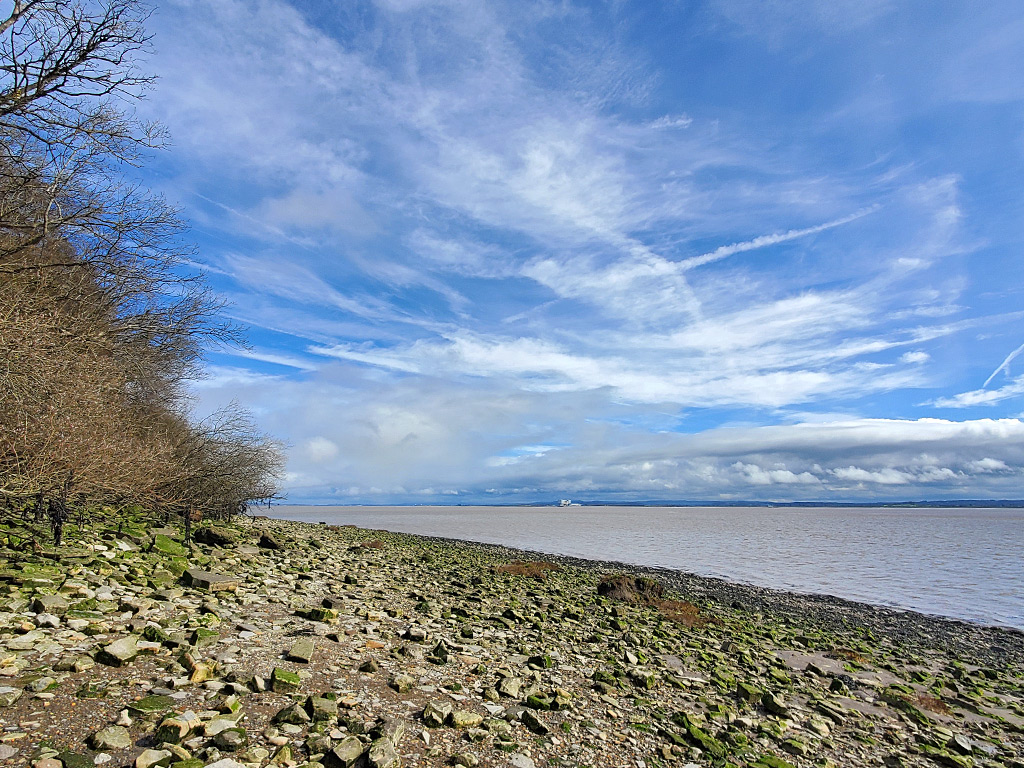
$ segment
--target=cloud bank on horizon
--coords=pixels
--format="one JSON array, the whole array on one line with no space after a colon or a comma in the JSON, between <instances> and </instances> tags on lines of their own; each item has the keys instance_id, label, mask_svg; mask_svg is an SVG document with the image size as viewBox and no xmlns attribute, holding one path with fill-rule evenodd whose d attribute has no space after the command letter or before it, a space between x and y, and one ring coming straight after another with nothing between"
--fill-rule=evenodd
<instances>
[{"instance_id":1,"label":"cloud bank on horizon","mask_svg":"<svg viewBox=\"0 0 1024 768\"><path fill-rule=\"evenodd\" d=\"M357 0L343 4L278 0L167 0L152 19L158 86L144 108L169 127L175 145L148 170L146 181L183 207L212 283L252 332L248 351L210 350L210 376L195 385L197 411L235 400L253 411L264 429L290 443L288 496L297 503L513 502L557 499L859 500L1021 497L1024 474L1024 185L1024 10L1018 2L906 4L887 0L712 0L634 4L537 0Z\"/></svg>"}]
</instances>

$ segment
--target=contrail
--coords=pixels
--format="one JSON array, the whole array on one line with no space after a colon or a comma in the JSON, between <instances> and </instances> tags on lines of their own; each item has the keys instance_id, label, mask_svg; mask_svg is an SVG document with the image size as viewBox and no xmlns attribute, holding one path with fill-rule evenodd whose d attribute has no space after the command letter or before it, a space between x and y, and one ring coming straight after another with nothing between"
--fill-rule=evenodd
<instances>
[{"instance_id":1,"label":"contrail","mask_svg":"<svg viewBox=\"0 0 1024 768\"><path fill-rule=\"evenodd\" d=\"M1007 356L999 366L995 369L982 386L984 390L992 380L999 372L1005 370L1008 374L1008 366L1010 362L1022 352L1024 352L1024 343Z\"/></svg>"},{"instance_id":2,"label":"contrail","mask_svg":"<svg viewBox=\"0 0 1024 768\"><path fill-rule=\"evenodd\" d=\"M711 252L695 257L678 262L679 269L687 270L720 260L736 253L752 250L795 239L820 232L849 223L872 213L879 209L880 205L874 205L858 211L845 217L808 228L791 230L781 233L760 236L748 241L722 246Z\"/></svg>"}]
</instances>

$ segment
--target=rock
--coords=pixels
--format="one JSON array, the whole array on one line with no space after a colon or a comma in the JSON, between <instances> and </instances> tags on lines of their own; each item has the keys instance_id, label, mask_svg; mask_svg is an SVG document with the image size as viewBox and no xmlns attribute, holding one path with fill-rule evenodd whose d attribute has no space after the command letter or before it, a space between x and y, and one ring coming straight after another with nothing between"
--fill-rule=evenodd
<instances>
[{"instance_id":1,"label":"rock","mask_svg":"<svg viewBox=\"0 0 1024 768\"><path fill-rule=\"evenodd\" d=\"M56 616L61 617L65 615L69 607L69 603L62 597L58 595L39 595L33 601L31 607L34 612L41 614L52 614Z\"/></svg>"},{"instance_id":2,"label":"rock","mask_svg":"<svg viewBox=\"0 0 1024 768\"><path fill-rule=\"evenodd\" d=\"M299 638L291 647L287 655L288 659L301 663L309 663L313 657L315 649L315 644L312 638Z\"/></svg>"},{"instance_id":3,"label":"rock","mask_svg":"<svg viewBox=\"0 0 1024 768\"><path fill-rule=\"evenodd\" d=\"M354 736L349 736L344 739L332 750L324 755L321 761L325 768L351 768L363 754L364 746L362 742Z\"/></svg>"},{"instance_id":4,"label":"rock","mask_svg":"<svg viewBox=\"0 0 1024 768\"><path fill-rule=\"evenodd\" d=\"M399 768L401 761L395 747L390 740L383 738L373 741L367 753L367 762L371 768Z\"/></svg>"},{"instance_id":5,"label":"rock","mask_svg":"<svg viewBox=\"0 0 1024 768\"><path fill-rule=\"evenodd\" d=\"M220 636L218 631L202 627L198 627L190 634L188 639L189 643L197 649L201 649L215 645L218 641Z\"/></svg>"},{"instance_id":6,"label":"rock","mask_svg":"<svg viewBox=\"0 0 1024 768\"><path fill-rule=\"evenodd\" d=\"M279 667L273 670L271 683L272 689L275 693L286 693L298 690L301 684L301 679L298 674Z\"/></svg>"},{"instance_id":7,"label":"rock","mask_svg":"<svg viewBox=\"0 0 1024 768\"><path fill-rule=\"evenodd\" d=\"M382 724L372 730L371 735L376 739L386 739L396 746L398 745L405 733L405 723L404 719L391 717L385 719Z\"/></svg>"},{"instance_id":8,"label":"rock","mask_svg":"<svg viewBox=\"0 0 1024 768\"><path fill-rule=\"evenodd\" d=\"M246 768L246 766L230 758L223 758L207 765L206 768Z\"/></svg>"},{"instance_id":9,"label":"rock","mask_svg":"<svg viewBox=\"0 0 1024 768\"><path fill-rule=\"evenodd\" d=\"M308 619L315 622L326 623L335 623L338 617L338 611L332 608L320 607L315 607L305 610L302 615Z\"/></svg>"},{"instance_id":10,"label":"rock","mask_svg":"<svg viewBox=\"0 0 1024 768\"><path fill-rule=\"evenodd\" d=\"M194 588L210 592L228 591L233 592L237 591L239 583L237 578L198 569L188 569L183 575L183 581Z\"/></svg>"},{"instance_id":11,"label":"rock","mask_svg":"<svg viewBox=\"0 0 1024 768\"><path fill-rule=\"evenodd\" d=\"M514 768L536 768L535 763L528 755L521 753L513 753L510 757L510 765Z\"/></svg>"},{"instance_id":12,"label":"rock","mask_svg":"<svg viewBox=\"0 0 1024 768\"><path fill-rule=\"evenodd\" d=\"M195 533L193 537L196 542L218 547L227 548L234 546L238 541L238 534L229 528L221 526L200 527Z\"/></svg>"},{"instance_id":13,"label":"rock","mask_svg":"<svg viewBox=\"0 0 1024 768\"><path fill-rule=\"evenodd\" d=\"M163 695L150 695L128 705L128 713L134 717L146 720L156 720L162 715L172 710L176 707L177 702L169 696Z\"/></svg>"},{"instance_id":14,"label":"rock","mask_svg":"<svg viewBox=\"0 0 1024 768\"><path fill-rule=\"evenodd\" d=\"M516 699L519 698L523 681L517 677L504 677L498 684L497 689L500 694L507 697Z\"/></svg>"},{"instance_id":15,"label":"rock","mask_svg":"<svg viewBox=\"0 0 1024 768\"><path fill-rule=\"evenodd\" d=\"M969 755L973 753L973 745L970 739L962 734L955 734L949 741L947 745L949 748L962 755Z\"/></svg>"},{"instance_id":16,"label":"rock","mask_svg":"<svg viewBox=\"0 0 1024 768\"><path fill-rule=\"evenodd\" d=\"M769 713L783 718L789 715L789 709L778 695L770 691L766 691L762 696L761 702L765 709Z\"/></svg>"},{"instance_id":17,"label":"rock","mask_svg":"<svg viewBox=\"0 0 1024 768\"><path fill-rule=\"evenodd\" d=\"M133 636L128 636L119 639L103 647L97 656L98 661L109 666L119 667L129 663L138 655L138 639Z\"/></svg>"},{"instance_id":18,"label":"rock","mask_svg":"<svg viewBox=\"0 0 1024 768\"><path fill-rule=\"evenodd\" d=\"M389 685L395 690L400 693L405 693L411 690L416 684L416 679L410 675L402 673L399 673L391 678Z\"/></svg>"},{"instance_id":19,"label":"rock","mask_svg":"<svg viewBox=\"0 0 1024 768\"><path fill-rule=\"evenodd\" d=\"M797 768L785 760L770 754L764 754L757 761L751 764L752 768Z\"/></svg>"},{"instance_id":20,"label":"rock","mask_svg":"<svg viewBox=\"0 0 1024 768\"><path fill-rule=\"evenodd\" d=\"M18 754L18 749L6 744L0 744L0 760L6 760Z\"/></svg>"},{"instance_id":21,"label":"rock","mask_svg":"<svg viewBox=\"0 0 1024 768\"><path fill-rule=\"evenodd\" d=\"M157 739L162 742L173 744L177 744L185 740L192 730L192 724L182 718L171 717L163 720L157 728L155 734Z\"/></svg>"},{"instance_id":22,"label":"rock","mask_svg":"<svg viewBox=\"0 0 1024 768\"><path fill-rule=\"evenodd\" d=\"M261 536L258 542L258 546L262 548L274 550L283 550L283 545L271 532L264 532Z\"/></svg>"},{"instance_id":23,"label":"rock","mask_svg":"<svg viewBox=\"0 0 1024 768\"><path fill-rule=\"evenodd\" d=\"M272 721L275 723L285 723L297 725L303 725L309 723L312 719L309 712L297 703L294 703L276 713Z\"/></svg>"},{"instance_id":24,"label":"rock","mask_svg":"<svg viewBox=\"0 0 1024 768\"><path fill-rule=\"evenodd\" d=\"M125 728L117 725L113 725L102 729L92 735L90 741L92 748L98 750L117 750L130 748L133 744L129 731Z\"/></svg>"},{"instance_id":25,"label":"rock","mask_svg":"<svg viewBox=\"0 0 1024 768\"><path fill-rule=\"evenodd\" d=\"M214 738L214 744L220 749L224 751L231 752L242 750L248 745L248 737L245 728L234 726L221 730Z\"/></svg>"},{"instance_id":26,"label":"rock","mask_svg":"<svg viewBox=\"0 0 1024 768\"><path fill-rule=\"evenodd\" d=\"M135 768L152 768L155 766L169 766L174 756L171 751L164 749L159 750L153 749L147 749L140 754L134 762Z\"/></svg>"},{"instance_id":27,"label":"rock","mask_svg":"<svg viewBox=\"0 0 1024 768\"><path fill-rule=\"evenodd\" d=\"M452 704L447 701L430 701L425 707L422 714L423 722L429 727L435 728L444 725L453 710Z\"/></svg>"},{"instance_id":28,"label":"rock","mask_svg":"<svg viewBox=\"0 0 1024 768\"><path fill-rule=\"evenodd\" d=\"M547 725L541 721L537 715L531 710L527 709L522 712L521 721L530 731L539 735L547 735L550 731Z\"/></svg>"},{"instance_id":29,"label":"rock","mask_svg":"<svg viewBox=\"0 0 1024 768\"><path fill-rule=\"evenodd\" d=\"M187 555L188 551L184 546L163 534L156 534L150 548L154 551L173 557L183 557Z\"/></svg>"},{"instance_id":30,"label":"rock","mask_svg":"<svg viewBox=\"0 0 1024 768\"><path fill-rule=\"evenodd\" d=\"M306 711L314 722L332 722L337 719L338 713L338 706L336 701L331 699L315 696L311 696L307 699L306 706Z\"/></svg>"},{"instance_id":31,"label":"rock","mask_svg":"<svg viewBox=\"0 0 1024 768\"><path fill-rule=\"evenodd\" d=\"M763 692L757 687L742 681L738 681L736 685L736 692L739 699L745 702L752 703L761 698Z\"/></svg>"},{"instance_id":32,"label":"rock","mask_svg":"<svg viewBox=\"0 0 1024 768\"><path fill-rule=\"evenodd\" d=\"M10 707L22 696L23 690L7 686L0 687L0 707Z\"/></svg>"}]
</instances>

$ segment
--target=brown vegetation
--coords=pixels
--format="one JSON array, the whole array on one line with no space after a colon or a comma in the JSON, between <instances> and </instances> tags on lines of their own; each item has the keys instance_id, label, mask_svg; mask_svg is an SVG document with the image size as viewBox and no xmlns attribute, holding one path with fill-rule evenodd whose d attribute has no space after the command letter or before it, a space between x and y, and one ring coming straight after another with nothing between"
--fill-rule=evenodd
<instances>
[{"instance_id":1,"label":"brown vegetation","mask_svg":"<svg viewBox=\"0 0 1024 768\"><path fill-rule=\"evenodd\" d=\"M140 507L182 516L187 525L199 514L217 517L244 509L248 502L274 497L282 460L278 445L255 429L246 413L232 407L196 424L189 419L183 384L200 372L202 350L212 344L238 342L238 330L219 318L220 304L199 275L186 270L191 249L180 241L183 225L163 200L125 182L120 169L138 162L142 151L161 142L160 128L139 122L117 106L137 96L150 79L135 72L135 56L146 47L144 7L136 0L105 0L97 4L62 0L21 0L0 23L0 303L0 508L26 511L48 518L57 544L71 507Z\"/></svg>"},{"instance_id":2,"label":"brown vegetation","mask_svg":"<svg viewBox=\"0 0 1024 768\"><path fill-rule=\"evenodd\" d=\"M604 576L598 585L598 593L603 596L635 605L646 605L658 609L667 619L687 627L695 627L718 623L716 619L702 616L698 607L686 601L666 598L664 586L653 579L645 577L636 577L622 574Z\"/></svg>"},{"instance_id":3,"label":"brown vegetation","mask_svg":"<svg viewBox=\"0 0 1024 768\"><path fill-rule=\"evenodd\" d=\"M558 565L542 561L517 561L509 563L497 565L493 567L493 572L528 577L543 580L547 578L548 573L560 570Z\"/></svg>"},{"instance_id":4,"label":"brown vegetation","mask_svg":"<svg viewBox=\"0 0 1024 768\"><path fill-rule=\"evenodd\" d=\"M944 702L936 697L925 694L918 694L915 699L916 704L918 708L930 711L938 714L947 715L953 714L952 709Z\"/></svg>"}]
</instances>

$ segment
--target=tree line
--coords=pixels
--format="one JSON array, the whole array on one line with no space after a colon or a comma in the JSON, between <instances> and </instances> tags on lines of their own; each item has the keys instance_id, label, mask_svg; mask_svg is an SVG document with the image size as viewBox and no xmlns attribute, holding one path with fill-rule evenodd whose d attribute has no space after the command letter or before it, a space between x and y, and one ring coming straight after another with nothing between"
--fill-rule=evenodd
<instances>
[{"instance_id":1,"label":"tree line","mask_svg":"<svg viewBox=\"0 0 1024 768\"><path fill-rule=\"evenodd\" d=\"M186 383L202 374L203 352L213 345L242 343L241 330L224 319L221 302L191 265L192 249L183 238L185 226L165 200L129 180L127 174L166 140L161 126L138 119L132 107L154 81L138 68L150 42L145 30L148 10L139 0L0 0L0 509L26 511L49 521L57 545L71 510L101 507L181 515L187 524L198 517L230 515L276 495L284 457L278 443L258 431L247 413L233 405L200 422L190 418Z\"/></svg>"}]
</instances>

